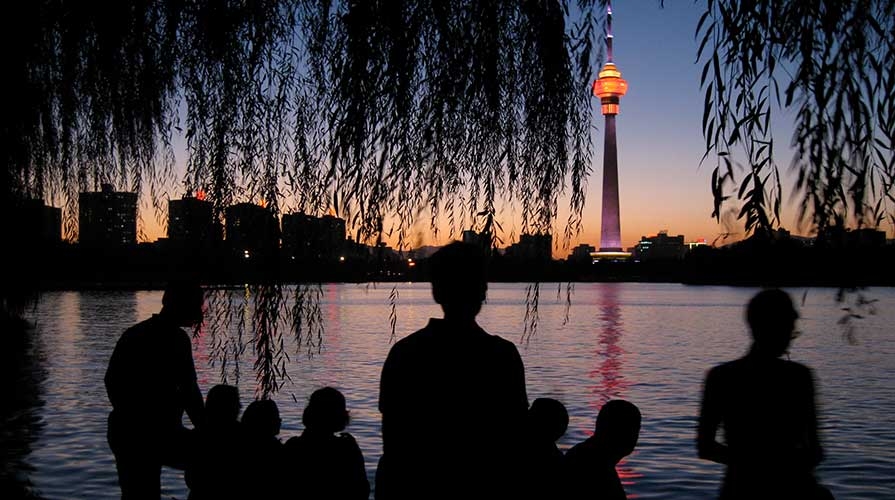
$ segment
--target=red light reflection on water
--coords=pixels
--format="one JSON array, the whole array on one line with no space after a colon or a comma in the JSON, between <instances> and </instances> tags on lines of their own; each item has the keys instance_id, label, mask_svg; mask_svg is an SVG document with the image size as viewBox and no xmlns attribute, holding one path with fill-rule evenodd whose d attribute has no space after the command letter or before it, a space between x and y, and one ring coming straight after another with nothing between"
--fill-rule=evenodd
<instances>
[{"instance_id":1,"label":"red light reflection on water","mask_svg":"<svg viewBox=\"0 0 895 500\"><path fill-rule=\"evenodd\" d=\"M608 283L602 286L600 292L596 294L598 298L597 304L599 329L598 334L598 341L594 355L599 364L587 374L596 381L590 392L597 397L591 403L591 407L596 411L609 400L621 397L629 385L622 373L624 351L619 344L623 331L623 323L618 296L618 290L615 284Z\"/></svg>"},{"instance_id":2,"label":"red light reflection on water","mask_svg":"<svg viewBox=\"0 0 895 500\"><path fill-rule=\"evenodd\" d=\"M603 284L596 295L597 321L599 326L597 344L593 357L597 362L596 367L587 373L595 382L591 389L594 398L590 403L595 415L608 400L622 398L629 385L623 374L624 349L619 344L624 331L624 326L618 294L618 285L611 283ZM622 460L615 468L626 489L634 484L642 475L626 465L627 460ZM629 494L628 498L636 498L635 494Z\"/></svg>"}]
</instances>

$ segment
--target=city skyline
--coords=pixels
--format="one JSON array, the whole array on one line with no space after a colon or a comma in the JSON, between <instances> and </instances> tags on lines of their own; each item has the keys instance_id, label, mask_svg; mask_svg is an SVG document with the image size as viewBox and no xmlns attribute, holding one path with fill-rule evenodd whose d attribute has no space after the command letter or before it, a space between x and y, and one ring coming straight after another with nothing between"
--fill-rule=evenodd
<instances>
[{"instance_id":1,"label":"city skyline","mask_svg":"<svg viewBox=\"0 0 895 500\"><path fill-rule=\"evenodd\" d=\"M619 119L624 132L618 139L619 185L622 248L634 247L641 235L656 234L662 230L685 235L689 241L704 237L710 243L729 231L736 233L722 243L742 238L742 222L734 219L729 228L710 217L713 202L710 190L710 176L714 160L708 157L700 168L704 147L701 128L704 94L699 85L699 65L695 64L697 46L694 33L702 9L694 5L668 2L661 8L654 2L616 2L614 25L623 42L614 49L616 59L625 60L625 78L637 84L626 98L626 111ZM602 188L600 184L603 126L595 126L592 132L593 152L581 233L569 241L568 250L583 242L599 246ZM433 238L425 212L415 223L409 242L410 246L445 244L449 240L450 228L442 220L438 239ZM165 235L165 226L144 197L140 204L140 234L149 242ZM504 228L505 246L518 240L523 231L510 206L498 206L496 216ZM564 255L562 233L569 215L567 196L560 199L554 230L554 255ZM794 204L783 203L780 224L795 233L808 234L808 228L797 227ZM775 137L782 146L790 143L791 117L783 115L775 126ZM175 141L176 177L182 172L187 157L182 142ZM789 147L778 147L777 162L787 166L793 153ZM784 201L790 200L792 178L784 178ZM457 239L467 226L453 227L453 238ZM599 103L593 98L594 120L599 116ZM172 199L185 194L176 188L172 192ZM596 77L601 65L595 64L592 77ZM892 228L887 225L882 227L891 238ZM385 237L393 245L394 238ZM590 93L590 87L580 91Z\"/></svg>"}]
</instances>

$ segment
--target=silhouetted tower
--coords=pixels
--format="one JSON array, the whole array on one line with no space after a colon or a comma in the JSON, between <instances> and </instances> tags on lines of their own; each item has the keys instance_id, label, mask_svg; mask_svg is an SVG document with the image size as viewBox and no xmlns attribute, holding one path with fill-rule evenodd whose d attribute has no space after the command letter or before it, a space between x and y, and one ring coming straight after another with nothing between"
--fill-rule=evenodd
<instances>
[{"instance_id":1,"label":"silhouetted tower","mask_svg":"<svg viewBox=\"0 0 895 500\"><path fill-rule=\"evenodd\" d=\"M618 180L618 169L616 135L616 116L619 112L620 98L626 94L627 85L613 61L613 37L611 27L612 11L610 2L607 6L606 37L607 61L593 84L593 92L601 101L601 112L605 116L604 157L602 196L602 212L600 252L624 252L621 243Z\"/></svg>"}]
</instances>

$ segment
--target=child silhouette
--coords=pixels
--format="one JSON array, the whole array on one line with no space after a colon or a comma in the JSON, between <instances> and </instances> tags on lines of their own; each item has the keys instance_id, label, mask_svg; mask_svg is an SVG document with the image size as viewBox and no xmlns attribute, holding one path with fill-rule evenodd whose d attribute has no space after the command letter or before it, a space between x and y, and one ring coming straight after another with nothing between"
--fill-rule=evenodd
<instances>
[{"instance_id":1,"label":"child silhouette","mask_svg":"<svg viewBox=\"0 0 895 500\"><path fill-rule=\"evenodd\" d=\"M363 455L356 441L350 434L342 432L350 421L344 396L340 391L330 387L326 387L313 392L303 414L304 432L299 436L290 438L285 444L285 454L289 475L297 478L294 489L290 489L291 496L302 499L363 500L368 498L370 489L366 474Z\"/></svg>"}]
</instances>

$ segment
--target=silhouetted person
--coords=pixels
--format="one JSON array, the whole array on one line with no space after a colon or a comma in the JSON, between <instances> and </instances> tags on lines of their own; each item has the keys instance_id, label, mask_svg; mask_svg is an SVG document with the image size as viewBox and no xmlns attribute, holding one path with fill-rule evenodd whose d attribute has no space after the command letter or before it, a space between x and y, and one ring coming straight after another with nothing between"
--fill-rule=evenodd
<instances>
[{"instance_id":1,"label":"silhouetted person","mask_svg":"<svg viewBox=\"0 0 895 500\"><path fill-rule=\"evenodd\" d=\"M810 498L821 492L814 479L813 470L823 457L818 437L813 375L806 366L781 358L790 345L798 315L788 294L778 289L761 291L752 298L747 307L746 316L753 338L751 349L744 357L715 367L709 371L705 382L697 438L698 453L701 458L728 465L720 495L721 499L772 498ZM723 425L724 443L717 441L716 433Z\"/></svg>"},{"instance_id":2,"label":"silhouetted person","mask_svg":"<svg viewBox=\"0 0 895 500\"><path fill-rule=\"evenodd\" d=\"M397 342L392 348L383 367L380 386L379 407L382 417L383 454L377 472L376 499L437 498L519 498L515 490L520 484L522 434L528 405L522 361L513 343L485 332L474 320L486 297L487 286L484 258L479 247L456 242L443 247L429 259L433 296L444 312L444 319L431 319L426 327Z\"/></svg>"},{"instance_id":3,"label":"silhouetted person","mask_svg":"<svg viewBox=\"0 0 895 500\"><path fill-rule=\"evenodd\" d=\"M242 475L243 486L240 490L243 498L275 499L283 497L283 445L278 438L281 426L280 414L276 403L271 400L259 400L251 403L245 410L241 421L245 440L241 453L243 466Z\"/></svg>"},{"instance_id":4,"label":"silhouetted person","mask_svg":"<svg viewBox=\"0 0 895 500\"><path fill-rule=\"evenodd\" d=\"M245 437L238 419L239 412L241 407L238 388L228 385L215 385L208 393L206 400L206 424L195 431L192 450L185 473L186 482L190 490L189 500L236 498L236 493L241 484L239 480L242 473L240 465L244 461L242 455L242 444Z\"/></svg>"},{"instance_id":5,"label":"silhouetted person","mask_svg":"<svg viewBox=\"0 0 895 500\"><path fill-rule=\"evenodd\" d=\"M589 438L568 450L565 456L565 472L567 492L565 498L572 500L596 499L605 500L623 500L627 498L622 484L616 470L617 464L634 450L638 440L641 424L641 415L637 406L625 400L611 400L602 407L597 417L594 434Z\"/></svg>"},{"instance_id":6,"label":"silhouetted person","mask_svg":"<svg viewBox=\"0 0 895 500\"><path fill-rule=\"evenodd\" d=\"M350 421L344 396L334 388L326 387L313 392L301 418L305 427L301 436L291 438L284 444L290 497L305 500L365 500L369 497L370 487L366 475L363 455L356 441L350 434L342 432Z\"/></svg>"},{"instance_id":7,"label":"silhouetted person","mask_svg":"<svg viewBox=\"0 0 895 500\"><path fill-rule=\"evenodd\" d=\"M569 421L567 410L561 402L550 398L537 398L532 404L528 411L525 437L527 441L526 460L524 465L526 482L524 493L524 497L534 499L546 499L559 497L558 489L562 481L561 472L563 460L563 454L556 445L556 441L563 436L567 429Z\"/></svg>"},{"instance_id":8,"label":"silhouetted person","mask_svg":"<svg viewBox=\"0 0 895 500\"><path fill-rule=\"evenodd\" d=\"M202 321L203 291L196 282L177 282L169 285L163 295L161 312L125 331L117 342L105 376L106 389L113 408L108 420L108 440L115 457L123 499L146 498L158 499L160 495L160 471L163 464L183 469L189 434L181 422L185 410L195 427L201 426L203 418L203 401L196 379L189 335L180 328L194 326Z\"/></svg>"}]
</instances>

